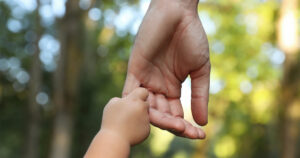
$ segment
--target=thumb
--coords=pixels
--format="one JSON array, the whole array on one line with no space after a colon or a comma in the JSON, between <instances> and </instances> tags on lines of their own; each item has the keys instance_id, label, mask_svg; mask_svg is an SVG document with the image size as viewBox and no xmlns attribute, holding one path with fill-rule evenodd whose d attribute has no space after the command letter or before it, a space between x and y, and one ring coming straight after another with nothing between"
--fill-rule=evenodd
<instances>
[{"instance_id":1,"label":"thumb","mask_svg":"<svg viewBox=\"0 0 300 158\"><path fill-rule=\"evenodd\" d=\"M140 88L137 88L126 97L134 99L140 99L144 101L146 101L148 97L149 93L147 89L139 87Z\"/></svg>"}]
</instances>

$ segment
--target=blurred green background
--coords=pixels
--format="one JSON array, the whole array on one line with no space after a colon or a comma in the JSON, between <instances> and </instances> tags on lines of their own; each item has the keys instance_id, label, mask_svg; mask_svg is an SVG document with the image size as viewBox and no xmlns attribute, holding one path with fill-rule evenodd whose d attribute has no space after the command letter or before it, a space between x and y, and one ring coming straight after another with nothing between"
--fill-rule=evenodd
<instances>
[{"instance_id":1,"label":"blurred green background","mask_svg":"<svg viewBox=\"0 0 300 158\"><path fill-rule=\"evenodd\" d=\"M40 157L59 158L82 157L93 137L99 130L103 108L109 99L115 96L120 97L125 78L128 60L136 32L151 0L20 0L0 0L0 158L36 158ZM144 143L133 148L131 158L220 158L293 158L300 157L300 75L299 36L300 21L299 0L201 0L199 6L199 14L209 39L212 66L208 125L202 128L207 132L206 140L190 140L173 136L167 132L153 127L149 138ZM185 118L192 122L190 108L190 78L183 83L181 98L185 112Z\"/></svg>"}]
</instances>

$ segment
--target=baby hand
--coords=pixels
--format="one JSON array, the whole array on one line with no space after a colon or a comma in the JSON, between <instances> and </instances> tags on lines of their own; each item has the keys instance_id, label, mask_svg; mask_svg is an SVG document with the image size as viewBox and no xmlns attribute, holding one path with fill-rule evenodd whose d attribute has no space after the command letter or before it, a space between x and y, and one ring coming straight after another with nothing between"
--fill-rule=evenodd
<instances>
[{"instance_id":1,"label":"baby hand","mask_svg":"<svg viewBox=\"0 0 300 158\"><path fill-rule=\"evenodd\" d=\"M102 123L100 132L103 131L112 133L119 136L126 141L131 145L137 144L145 140L148 136L150 132L150 123L148 113L149 104L146 102L148 95L148 91L143 88L137 88L127 96L123 98L118 98L116 97L111 99L105 107L104 109Z\"/></svg>"}]
</instances>

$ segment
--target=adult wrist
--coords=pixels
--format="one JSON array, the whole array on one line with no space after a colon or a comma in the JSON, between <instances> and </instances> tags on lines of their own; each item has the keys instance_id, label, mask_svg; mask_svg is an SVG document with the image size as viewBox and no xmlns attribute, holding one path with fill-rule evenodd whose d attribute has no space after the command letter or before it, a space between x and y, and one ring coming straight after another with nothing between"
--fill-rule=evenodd
<instances>
[{"instance_id":1,"label":"adult wrist","mask_svg":"<svg viewBox=\"0 0 300 158\"><path fill-rule=\"evenodd\" d=\"M151 3L155 5L159 5L164 6L165 10L166 8L170 8L170 5L174 4L180 7L181 8L192 9L197 8L199 1L200 0L151 0Z\"/></svg>"}]
</instances>

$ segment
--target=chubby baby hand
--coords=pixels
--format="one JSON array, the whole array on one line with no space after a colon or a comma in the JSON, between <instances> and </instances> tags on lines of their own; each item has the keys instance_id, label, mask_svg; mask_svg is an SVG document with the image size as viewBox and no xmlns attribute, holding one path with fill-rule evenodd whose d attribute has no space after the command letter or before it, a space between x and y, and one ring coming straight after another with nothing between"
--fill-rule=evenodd
<instances>
[{"instance_id":1,"label":"chubby baby hand","mask_svg":"<svg viewBox=\"0 0 300 158\"><path fill-rule=\"evenodd\" d=\"M148 112L149 105L147 101L148 94L148 90L141 88L137 88L127 96L123 98L118 98L116 97L111 99L107 104L104 109L102 123L100 131L108 132L114 135L118 136L129 143L130 145L134 145L140 143L146 139L149 135L150 131L150 124Z\"/></svg>"}]
</instances>

